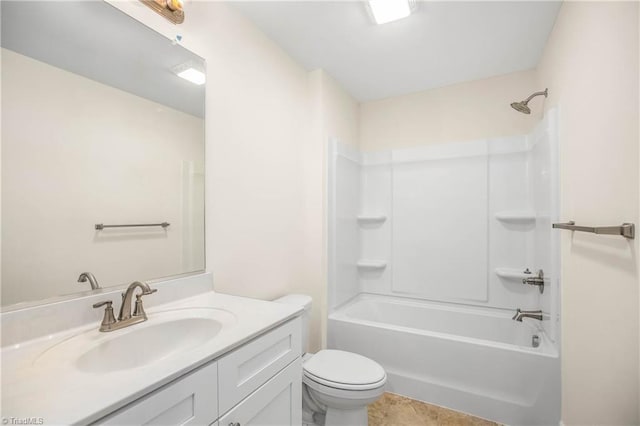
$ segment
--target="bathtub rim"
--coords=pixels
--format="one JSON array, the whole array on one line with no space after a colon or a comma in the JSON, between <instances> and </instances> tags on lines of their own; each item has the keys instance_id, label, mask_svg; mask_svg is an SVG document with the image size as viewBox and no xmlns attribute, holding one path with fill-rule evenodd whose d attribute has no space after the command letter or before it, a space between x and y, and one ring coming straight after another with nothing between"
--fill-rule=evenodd
<instances>
[{"instance_id":1,"label":"bathtub rim","mask_svg":"<svg viewBox=\"0 0 640 426\"><path fill-rule=\"evenodd\" d=\"M406 305L423 308L427 306L428 308L472 314L478 314L511 321L509 310L497 308L442 302L421 299L419 300L399 296L368 293L359 293L338 307L331 310L328 316L328 327L332 321L352 323L394 331L403 332L470 344L478 346L485 346L533 355L551 358L559 358L559 352L555 344L549 337L542 326L525 319L524 324L530 329L532 333L540 336L540 346L536 348L514 344L427 330L350 317L345 312L354 305L366 300L381 301L398 305Z\"/></svg>"}]
</instances>

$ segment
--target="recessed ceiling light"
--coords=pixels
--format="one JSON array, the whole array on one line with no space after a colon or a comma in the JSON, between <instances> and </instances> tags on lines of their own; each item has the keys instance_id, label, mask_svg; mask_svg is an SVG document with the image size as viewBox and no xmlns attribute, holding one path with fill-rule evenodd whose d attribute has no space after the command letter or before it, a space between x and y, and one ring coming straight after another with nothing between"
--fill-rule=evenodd
<instances>
[{"instance_id":1,"label":"recessed ceiling light","mask_svg":"<svg viewBox=\"0 0 640 426\"><path fill-rule=\"evenodd\" d=\"M405 18L409 16L414 8L415 4L415 0L368 0L368 5L374 19L377 24L383 24Z\"/></svg>"},{"instance_id":2,"label":"recessed ceiling light","mask_svg":"<svg viewBox=\"0 0 640 426\"><path fill-rule=\"evenodd\" d=\"M206 81L206 77L204 72L196 67L190 62L174 67L172 70L176 75L194 84L199 85L203 85Z\"/></svg>"},{"instance_id":3,"label":"recessed ceiling light","mask_svg":"<svg viewBox=\"0 0 640 426\"><path fill-rule=\"evenodd\" d=\"M189 68L177 74L180 77L197 85L201 85L206 82L206 78L204 73L193 68Z\"/></svg>"}]
</instances>

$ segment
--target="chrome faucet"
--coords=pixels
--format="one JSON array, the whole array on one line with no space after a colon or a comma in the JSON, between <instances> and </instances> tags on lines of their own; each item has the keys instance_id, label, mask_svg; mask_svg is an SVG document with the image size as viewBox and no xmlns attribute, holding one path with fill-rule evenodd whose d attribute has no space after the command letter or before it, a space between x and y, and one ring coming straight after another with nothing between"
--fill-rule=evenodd
<instances>
[{"instance_id":1,"label":"chrome faucet","mask_svg":"<svg viewBox=\"0 0 640 426\"><path fill-rule=\"evenodd\" d=\"M97 280L94 275L90 272L82 272L78 278L78 283L83 283L89 281L92 290L100 289L101 288L97 281Z\"/></svg>"},{"instance_id":2,"label":"chrome faucet","mask_svg":"<svg viewBox=\"0 0 640 426\"><path fill-rule=\"evenodd\" d=\"M119 314L118 319L115 318L111 300L100 302L93 305L94 309L106 305L104 316L99 331L106 332L116 330L138 323L143 322L147 320L147 316L142 303L142 296L151 294L157 291L157 289L151 289L148 284L137 281L132 283L122 295L122 302ZM138 287L143 291L136 295L135 307L133 313L131 311L131 303L134 292Z\"/></svg>"},{"instance_id":3,"label":"chrome faucet","mask_svg":"<svg viewBox=\"0 0 640 426\"><path fill-rule=\"evenodd\" d=\"M530 318L542 321L543 319L543 315L541 310L524 311L519 308L518 308L515 315L511 318L514 320L520 322L522 322L523 318Z\"/></svg>"}]
</instances>

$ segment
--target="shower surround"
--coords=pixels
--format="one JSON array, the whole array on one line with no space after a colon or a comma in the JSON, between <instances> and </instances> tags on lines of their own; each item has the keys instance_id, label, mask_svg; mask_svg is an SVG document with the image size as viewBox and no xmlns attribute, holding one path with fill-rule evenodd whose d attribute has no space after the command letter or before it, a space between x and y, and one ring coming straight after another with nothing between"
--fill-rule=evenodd
<instances>
[{"instance_id":1,"label":"shower surround","mask_svg":"<svg viewBox=\"0 0 640 426\"><path fill-rule=\"evenodd\" d=\"M552 110L530 135L461 142L390 151L361 153L335 141L331 142L329 168L329 301L328 346L360 353L382 363L389 375L389 391L505 423L525 424L558 423L560 416L559 310L558 239L551 226L558 213L557 114ZM543 311L543 322L525 318L523 323L510 320L517 308ZM544 271L545 283L541 294L537 286L523 284L522 279L536 275L539 269Z\"/></svg>"}]
</instances>

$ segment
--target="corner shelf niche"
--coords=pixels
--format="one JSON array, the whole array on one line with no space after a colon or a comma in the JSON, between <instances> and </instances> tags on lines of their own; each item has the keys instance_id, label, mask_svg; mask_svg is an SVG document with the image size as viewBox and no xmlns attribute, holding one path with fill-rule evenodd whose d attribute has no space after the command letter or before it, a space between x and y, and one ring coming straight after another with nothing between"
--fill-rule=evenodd
<instances>
[{"instance_id":1,"label":"corner shelf niche","mask_svg":"<svg viewBox=\"0 0 640 426\"><path fill-rule=\"evenodd\" d=\"M357 265L358 269L363 270L371 270L369 271L377 270L381 270L385 269L387 265L386 261L376 260L365 259L357 261Z\"/></svg>"},{"instance_id":2,"label":"corner shelf niche","mask_svg":"<svg viewBox=\"0 0 640 426\"><path fill-rule=\"evenodd\" d=\"M511 223L530 224L536 221L536 215L534 211L526 210L519 210L517 211L500 211L495 214L496 219L502 222L507 223Z\"/></svg>"}]
</instances>

